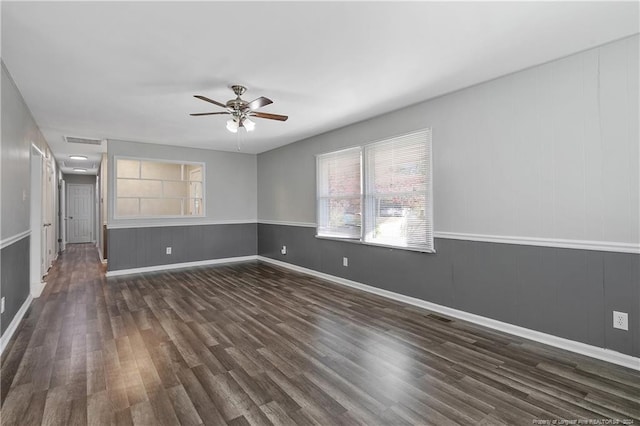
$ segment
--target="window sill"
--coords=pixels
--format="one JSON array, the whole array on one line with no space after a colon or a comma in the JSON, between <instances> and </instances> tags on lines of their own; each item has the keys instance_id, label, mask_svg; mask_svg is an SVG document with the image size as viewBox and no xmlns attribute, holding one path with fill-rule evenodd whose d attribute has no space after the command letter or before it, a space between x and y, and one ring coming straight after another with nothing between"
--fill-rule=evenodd
<instances>
[{"instance_id":1,"label":"window sill","mask_svg":"<svg viewBox=\"0 0 640 426\"><path fill-rule=\"evenodd\" d=\"M405 247L365 242L359 239L347 238L343 238L327 236L316 235L315 234L315 238L325 240L344 242L354 244L377 247L385 248L395 250L399 250L410 251L428 254L434 254L436 253L435 249L433 250L421 248Z\"/></svg>"}]
</instances>

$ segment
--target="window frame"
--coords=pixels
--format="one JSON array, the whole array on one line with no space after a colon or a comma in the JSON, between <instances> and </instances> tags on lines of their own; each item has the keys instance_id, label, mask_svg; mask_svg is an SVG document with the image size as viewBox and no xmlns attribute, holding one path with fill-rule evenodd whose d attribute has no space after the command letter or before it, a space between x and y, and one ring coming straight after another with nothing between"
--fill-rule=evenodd
<instances>
[{"instance_id":1,"label":"window frame","mask_svg":"<svg viewBox=\"0 0 640 426\"><path fill-rule=\"evenodd\" d=\"M393 135L373 141L351 146L337 150L316 154L316 238L337 241L341 241L356 244L426 253L436 253L435 240L433 201L433 151L432 128L427 127L400 134ZM366 151L369 146L390 141L394 139L414 135L420 133L426 133L427 164L428 170L427 182L425 188L426 205L425 212L431 225L430 247L411 247L365 241L365 232L370 219L366 213L367 205L367 197L371 195L366 192L365 183L368 175ZM360 149L360 178L361 212L360 234L358 238L332 236L319 234L320 223L319 212L319 201L320 197L319 190L320 181L319 158L352 149Z\"/></svg>"},{"instance_id":2,"label":"window frame","mask_svg":"<svg viewBox=\"0 0 640 426\"><path fill-rule=\"evenodd\" d=\"M112 177L113 193L113 220L152 220L175 219L201 219L206 218L206 163L204 162L181 160L173 160L158 158L141 157L122 155L114 155L112 160L113 164ZM117 173L119 160L129 160L143 162L151 162L192 166L200 166L202 171L202 213L199 215L118 215L118 177ZM154 179L164 182L181 182L170 179L165 180L161 179ZM168 199L185 198L183 197L166 197ZM144 197L119 197L122 198L146 198ZM148 197L155 199L165 199L156 197ZM138 178L141 181L146 179ZM188 196L186 199L191 200Z\"/></svg>"}]
</instances>

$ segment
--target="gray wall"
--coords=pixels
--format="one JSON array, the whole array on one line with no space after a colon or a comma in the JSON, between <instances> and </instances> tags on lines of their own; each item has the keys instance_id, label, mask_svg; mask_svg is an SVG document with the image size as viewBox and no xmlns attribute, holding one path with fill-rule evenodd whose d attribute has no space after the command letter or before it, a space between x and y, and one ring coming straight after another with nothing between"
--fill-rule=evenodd
<instances>
[{"instance_id":1,"label":"gray wall","mask_svg":"<svg viewBox=\"0 0 640 426\"><path fill-rule=\"evenodd\" d=\"M0 262L3 266L0 270L0 278L2 284L0 288L0 295L5 298L5 312L0 315L0 331L3 334L20 308L24 303L28 296L30 291L29 280L29 261L30 239L26 237L0 250Z\"/></svg>"},{"instance_id":2,"label":"gray wall","mask_svg":"<svg viewBox=\"0 0 640 426\"><path fill-rule=\"evenodd\" d=\"M126 229L109 229L108 234L108 270L111 271L169 264L199 261L253 255L257 255L257 225L253 223L240 224L198 225L130 228ZM172 247L172 255L166 255L166 247Z\"/></svg>"},{"instance_id":3,"label":"gray wall","mask_svg":"<svg viewBox=\"0 0 640 426\"><path fill-rule=\"evenodd\" d=\"M633 331L640 329L640 256L632 254L442 239L435 239L436 253L430 254L315 238L315 228L283 225L259 224L258 237L260 255L442 305L538 331L635 356L640 356L640 333ZM612 326L612 310L623 311L629 313L630 331L615 330ZM349 267L342 266L342 257L349 257ZM287 255L281 255L280 247L287 245Z\"/></svg>"},{"instance_id":4,"label":"gray wall","mask_svg":"<svg viewBox=\"0 0 640 426\"><path fill-rule=\"evenodd\" d=\"M6 311L0 316L1 330L3 334L30 293L29 270L29 252L30 238L26 237L10 244L4 241L14 241L11 238L30 230L30 165L31 145L33 144L51 158L50 150L29 110L4 63L0 60L1 70L1 112L0 165L0 216L2 220L0 226L1 243L0 296L6 297Z\"/></svg>"},{"instance_id":5,"label":"gray wall","mask_svg":"<svg viewBox=\"0 0 640 426\"><path fill-rule=\"evenodd\" d=\"M637 250L639 242L639 176L640 140L638 121L638 57L639 35L504 77L258 155L258 184L259 254L439 304L635 356L640 356L640 256L634 254L471 241L479 236L521 239L549 245L557 243L607 245ZM315 155L426 127L433 128L435 236L456 236L464 240L436 238L436 254L425 254L315 238ZM629 313L629 332L612 329L612 310ZM349 257L349 268L342 267L342 256ZM285 257L278 252L283 244L289 249Z\"/></svg>"}]
</instances>

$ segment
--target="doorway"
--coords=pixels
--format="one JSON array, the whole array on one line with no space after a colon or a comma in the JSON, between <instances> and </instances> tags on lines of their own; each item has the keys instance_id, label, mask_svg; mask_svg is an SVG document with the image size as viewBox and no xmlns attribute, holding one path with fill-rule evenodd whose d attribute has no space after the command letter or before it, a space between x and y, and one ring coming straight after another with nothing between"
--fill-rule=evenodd
<instances>
[{"instance_id":1,"label":"doorway","mask_svg":"<svg viewBox=\"0 0 640 426\"><path fill-rule=\"evenodd\" d=\"M53 166L50 159L44 158L42 182L42 211L43 233L42 237L43 261L43 276L49 270L57 256L56 226L55 222L56 184Z\"/></svg>"},{"instance_id":2,"label":"doorway","mask_svg":"<svg viewBox=\"0 0 640 426\"><path fill-rule=\"evenodd\" d=\"M43 169L44 155L36 146L32 145L31 152L30 175L30 227L31 231L30 252L30 292L33 298L39 297L43 289L45 284L42 279L46 271L45 268L46 259L43 241L43 236L46 235L42 218L43 202Z\"/></svg>"},{"instance_id":3,"label":"doorway","mask_svg":"<svg viewBox=\"0 0 640 426\"><path fill-rule=\"evenodd\" d=\"M44 279L58 254L57 236L58 226L56 220L57 210L57 184L56 169L53 156L42 151L37 145L32 142L30 156L30 233L29 278L31 295L35 298L39 297L46 283Z\"/></svg>"},{"instance_id":4,"label":"doorway","mask_svg":"<svg viewBox=\"0 0 640 426\"><path fill-rule=\"evenodd\" d=\"M66 227L67 243L79 243L94 242L94 237L93 233L94 227L94 214L93 210L94 206L94 186L89 184L69 184L66 185L67 189L67 204L66 208L67 222Z\"/></svg>"}]
</instances>

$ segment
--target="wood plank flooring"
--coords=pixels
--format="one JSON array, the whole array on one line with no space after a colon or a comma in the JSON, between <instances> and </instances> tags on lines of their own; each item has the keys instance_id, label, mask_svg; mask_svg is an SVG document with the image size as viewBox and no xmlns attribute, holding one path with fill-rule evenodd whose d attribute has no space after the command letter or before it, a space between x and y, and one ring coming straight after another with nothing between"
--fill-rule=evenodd
<instances>
[{"instance_id":1,"label":"wood plank flooring","mask_svg":"<svg viewBox=\"0 0 640 426\"><path fill-rule=\"evenodd\" d=\"M106 278L93 245L69 245L50 273L43 296L35 300L1 361L1 425L187 425L308 424L333 425L478 424L482 425L549 424L562 421L640 423L640 373L444 317L420 309L257 262Z\"/></svg>"}]
</instances>

